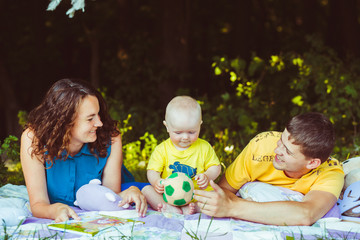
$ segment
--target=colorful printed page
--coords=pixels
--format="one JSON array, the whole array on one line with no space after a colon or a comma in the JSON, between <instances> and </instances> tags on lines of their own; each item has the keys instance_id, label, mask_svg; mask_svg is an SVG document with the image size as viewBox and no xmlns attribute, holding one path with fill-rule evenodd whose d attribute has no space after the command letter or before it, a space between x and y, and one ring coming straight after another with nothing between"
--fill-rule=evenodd
<instances>
[{"instance_id":1,"label":"colorful printed page","mask_svg":"<svg viewBox=\"0 0 360 240\"><path fill-rule=\"evenodd\" d=\"M111 230L111 228L116 228L114 227L127 224L131 225L140 224L144 224L144 222L139 221L135 220L104 215L97 215L92 218L84 218L83 220L77 221L73 220L61 223L53 223L48 225L48 228L53 230L76 233L89 236L94 236L100 232L100 231Z\"/></svg>"}]
</instances>

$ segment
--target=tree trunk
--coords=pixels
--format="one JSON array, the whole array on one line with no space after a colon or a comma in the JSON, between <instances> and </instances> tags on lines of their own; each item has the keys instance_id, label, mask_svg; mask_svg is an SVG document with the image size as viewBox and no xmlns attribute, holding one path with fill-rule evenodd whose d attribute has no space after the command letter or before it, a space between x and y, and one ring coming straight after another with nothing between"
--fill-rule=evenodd
<instances>
[{"instance_id":1,"label":"tree trunk","mask_svg":"<svg viewBox=\"0 0 360 240\"><path fill-rule=\"evenodd\" d=\"M318 29L315 27L319 26L319 12L321 12L321 9L319 9L319 5L317 1L311 0L304 0L303 3L302 14L301 19L303 27L305 32L311 34L318 32L318 31L322 29Z\"/></svg>"},{"instance_id":2,"label":"tree trunk","mask_svg":"<svg viewBox=\"0 0 360 240\"><path fill-rule=\"evenodd\" d=\"M186 73L188 69L188 31L190 19L189 2L188 0L178 0L168 1L166 0L162 2L164 7L163 24L163 44L162 61L164 65L175 72Z\"/></svg>"},{"instance_id":3,"label":"tree trunk","mask_svg":"<svg viewBox=\"0 0 360 240\"><path fill-rule=\"evenodd\" d=\"M85 27L84 26L85 32L86 34L90 44L91 55L90 66L90 81L93 87L97 88L100 86L99 69L99 45L98 32L96 28L95 28L91 30L89 28Z\"/></svg>"},{"instance_id":4,"label":"tree trunk","mask_svg":"<svg viewBox=\"0 0 360 240\"><path fill-rule=\"evenodd\" d=\"M118 0L118 6L119 12L118 17L119 21L118 23L120 31L120 33L127 33L129 28L131 28L132 18L131 13L130 15L131 10L129 6L128 0Z\"/></svg>"},{"instance_id":5,"label":"tree trunk","mask_svg":"<svg viewBox=\"0 0 360 240\"><path fill-rule=\"evenodd\" d=\"M355 0L337 1L339 0L330 0L329 3L330 11L328 29L328 41L330 45L334 48L338 50L340 56L344 56L349 55L359 57L360 55L360 49L359 45L360 39L360 26L357 20L358 19L357 8L357 1Z\"/></svg>"},{"instance_id":6,"label":"tree trunk","mask_svg":"<svg viewBox=\"0 0 360 240\"><path fill-rule=\"evenodd\" d=\"M190 8L189 10L190 0L175 0L169 1L165 0L161 3L163 4L162 35L162 43L161 64L167 69L169 74L165 80L159 87L160 94L162 103L168 102L178 88L189 88L189 86L193 86L193 83L186 83L184 76L189 73L189 46L188 44L189 36Z\"/></svg>"},{"instance_id":7,"label":"tree trunk","mask_svg":"<svg viewBox=\"0 0 360 240\"><path fill-rule=\"evenodd\" d=\"M254 35L254 26L251 20L251 14L253 13L252 2L248 0L240 0L236 2L237 15L235 13L235 19L236 17L234 28L235 26L235 35L236 41L234 47L235 52L242 58L246 60L250 59L250 50L254 50L252 44L255 40Z\"/></svg>"},{"instance_id":8,"label":"tree trunk","mask_svg":"<svg viewBox=\"0 0 360 240\"><path fill-rule=\"evenodd\" d=\"M1 98L0 108L3 108L5 113L3 117L4 117L5 131L5 136L12 135L19 137L21 133L21 128L18 122L17 114L19 110L18 102L9 76L6 70L2 61L0 59L0 95L1 93L0 100Z\"/></svg>"}]
</instances>

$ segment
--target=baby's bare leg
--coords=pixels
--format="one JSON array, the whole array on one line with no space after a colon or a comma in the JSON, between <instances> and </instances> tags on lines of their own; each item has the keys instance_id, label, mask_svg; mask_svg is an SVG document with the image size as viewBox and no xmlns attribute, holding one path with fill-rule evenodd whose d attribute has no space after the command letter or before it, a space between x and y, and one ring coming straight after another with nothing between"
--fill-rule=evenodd
<instances>
[{"instance_id":1,"label":"baby's bare leg","mask_svg":"<svg viewBox=\"0 0 360 240\"><path fill-rule=\"evenodd\" d=\"M179 207L173 206L164 202L163 203L159 203L158 206L158 211L163 212L174 213L183 214L183 212L181 208Z\"/></svg>"},{"instance_id":2,"label":"baby's bare leg","mask_svg":"<svg viewBox=\"0 0 360 240\"><path fill-rule=\"evenodd\" d=\"M192 202L187 205L182 207L181 208L184 215L190 215L200 212L200 210L196 203Z\"/></svg>"},{"instance_id":3,"label":"baby's bare leg","mask_svg":"<svg viewBox=\"0 0 360 240\"><path fill-rule=\"evenodd\" d=\"M146 199L148 203L153 209L158 211L163 212L177 213L182 214L182 212L181 208L170 205L164 202L162 195L156 192L153 186L149 185L147 186L145 186L142 190L142 192L146 198Z\"/></svg>"},{"instance_id":4,"label":"baby's bare leg","mask_svg":"<svg viewBox=\"0 0 360 240\"><path fill-rule=\"evenodd\" d=\"M153 186L150 185L146 186L142 189L142 192L146 199L148 203L154 210L158 210L158 205L163 202L162 196L163 195L156 192Z\"/></svg>"}]
</instances>

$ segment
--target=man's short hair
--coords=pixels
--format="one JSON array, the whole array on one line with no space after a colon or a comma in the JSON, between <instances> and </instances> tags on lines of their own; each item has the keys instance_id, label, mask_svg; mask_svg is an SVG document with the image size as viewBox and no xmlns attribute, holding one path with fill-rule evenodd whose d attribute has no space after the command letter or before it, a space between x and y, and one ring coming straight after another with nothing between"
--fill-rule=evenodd
<instances>
[{"instance_id":1,"label":"man's short hair","mask_svg":"<svg viewBox=\"0 0 360 240\"><path fill-rule=\"evenodd\" d=\"M290 133L290 138L293 144L300 145L300 149L303 154L308 158L319 158L323 162L327 160L333 150L335 143L335 133L333 125L327 117L323 114L314 112L311 112L295 116L291 119L286 126L287 131Z\"/></svg>"}]
</instances>

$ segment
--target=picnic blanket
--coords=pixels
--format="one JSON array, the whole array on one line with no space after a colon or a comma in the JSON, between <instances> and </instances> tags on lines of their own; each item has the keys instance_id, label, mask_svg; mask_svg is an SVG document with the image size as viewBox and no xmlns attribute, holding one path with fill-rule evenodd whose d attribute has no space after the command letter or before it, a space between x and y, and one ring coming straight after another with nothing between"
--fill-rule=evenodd
<instances>
[{"instance_id":1,"label":"picnic blanket","mask_svg":"<svg viewBox=\"0 0 360 240\"><path fill-rule=\"evenodd\" d=\"M161 213L150 209L144 218L139 218L135 210L128 210L105 212L84 211L78 208L74 208L77 213L83 218L90 214L102 213L103 214L143 221L143 224L133 226L127 225L115 226L102 231L93 237L85 236L73 233L56 231L48 229L48 224L53 222L52 220L36 218L30 215L25 216L26 220L23 221L21 225L15 226L7 226L0 229L0 239L7 237L10 239L117 239L160 239L169 240L175 239L244 239L248 240L255 239L272 239L276 240L283 239L360 239L360 224L355 222L346 221L336 218L325 218L320 220L311 226L284 226L266 225L229 218L212 218L204 214L184 215L172 213ZM0 189L0 200L7 202L12 201L12 207L16 204L13 199L21 199L26 201L17 203L22 210L25 206L24 214L27 214L27 198L22 186L6 185Z\"/></svg>"}]
</instances>

